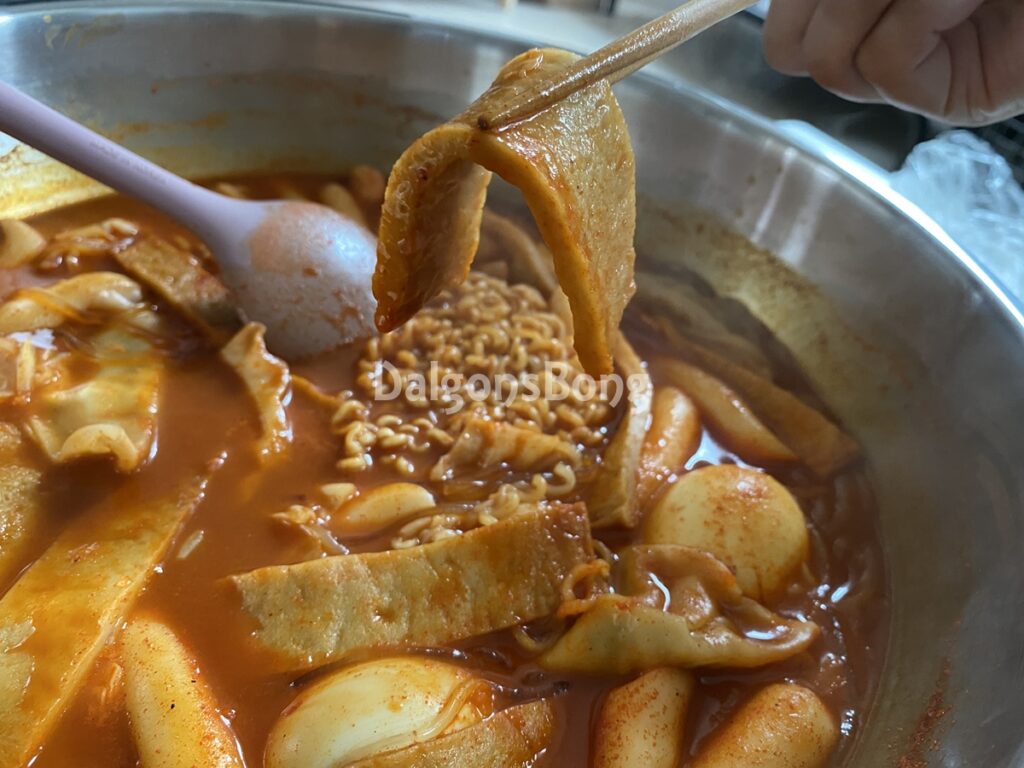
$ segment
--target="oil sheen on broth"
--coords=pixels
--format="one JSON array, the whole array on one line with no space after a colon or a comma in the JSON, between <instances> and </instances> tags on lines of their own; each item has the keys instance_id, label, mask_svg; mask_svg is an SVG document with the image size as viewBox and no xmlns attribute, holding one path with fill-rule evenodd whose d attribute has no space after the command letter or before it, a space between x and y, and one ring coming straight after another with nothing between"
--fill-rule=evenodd
<instances>
[{"instance_id":1,"label":"oil sheen on broth","mask_svg":"<svg viewBox=\"0 0 1024 768\"><path fill-rule=\"evenodd\" d=\"M0 738L0 751L42 768L179 764L160 757L160 740L220 765L593 765L740 766L743 754L763 754L765 766L823 766L849 744L861 726L881 661L886 599L870 484L860 459L781 349L750 317L694 281L675 285L676 306L640 295L627 311L615 369L650 375L651 390L619 401L561 391L549 402L496 389L474 400L468 378L580 376L564 306L556 299L545 253L527 223L487 211L473 274L392 333L289 369L262 349L259 333L233 318L204 249L189 234L138 204L112 197L38 216L20 257L0 245L4 273L4 445L11 457L4 494L24 494L20 512L4 507L0 658L30 659L23 693L0 692L0 723L37 712L22 741ZM285 175L233 178L218 187L231 195L316 198L376 228L384 182L377 172L360 167L340 178ZM48 587L54 595L78 588L79 569L107 557L128 575L104 592L120 606L95 623L54 627L53 607L18 593L19 583L61 557L70 563ZM407 389L386 401L373 395L395 372L455 377L464 408ZM167 499L166 545L152 544L151 560L118 561L119 546L140 536L129 520ZM89 388L123 375L152 387L154 399L96 405ZM129 281L67 292L56 287L84 276L113 273ZM79 636L78 652L59 651L62 633ZM56 665L54 688L38 682L45 665ZM624 518L608 501L622 496L632 508ZM182 489L206 479L197 503ZM69 391L85 401L68 407Z\"/></svg>"}]
</instances>

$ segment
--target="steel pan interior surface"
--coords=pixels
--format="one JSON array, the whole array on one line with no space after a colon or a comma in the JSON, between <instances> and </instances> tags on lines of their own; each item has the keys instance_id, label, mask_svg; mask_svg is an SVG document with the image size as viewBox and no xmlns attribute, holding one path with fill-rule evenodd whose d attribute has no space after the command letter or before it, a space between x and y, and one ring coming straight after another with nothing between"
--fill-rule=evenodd
<instances>
[{"instance_id":1,"label":"steel pan interior surface","mask_svg":"<svg viewBox=\"0 0 1024 768\"><path fill-rule=\"evenodd\" d=\"M867 722L840 762L870 768L896 763L907 751L929 705L949 709L933 733L937 746L913 756L929 765L999 768L1024 762L1024 518L1020 504L1024 460L1024 337L1021 314L970 260L919 222L908 207L793 144L776 128L703 94L640 75L616 86L635 141L641 197L638 224L639 267L670 279L681 265L697 272L723 294L742 300L790 348L825 400L864 444L878 491L893 610L886 665ZM455 31L405 18L312 4L239 2L118 5L93 3L16 7L0 18L0 72L7 81L181 173L207 176L262 168L331 171L359 161L387 168L409 141L440 118L453 114L485 88L501 63L528 45L480 31ZM0 215L22 215L98 194L97 186L0 136ZM734 248L712 222L724 221L758 247Z\"/></svg>"}]
</instances>

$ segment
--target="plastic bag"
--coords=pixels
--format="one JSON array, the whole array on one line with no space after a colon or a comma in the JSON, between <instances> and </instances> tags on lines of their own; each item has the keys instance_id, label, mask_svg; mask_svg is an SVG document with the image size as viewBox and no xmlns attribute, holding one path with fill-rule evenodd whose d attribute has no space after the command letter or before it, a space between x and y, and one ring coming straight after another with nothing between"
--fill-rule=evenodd
<instances>
[{"instance_id":1,"label":"plastic bag","mask_svg":"<svg viewBox=\"0 0 1024 768\"><path fill-rule=\"evenodd\" d=\"M950 131L917 146L908 157L902 169L893 174L891 181L893 188L915 203L934 219L984 267L990 271L1017 299L1024 299L1024 191L1015 180L1009 164L986 142L968 131Z\"/></svg>"}]
</instances>

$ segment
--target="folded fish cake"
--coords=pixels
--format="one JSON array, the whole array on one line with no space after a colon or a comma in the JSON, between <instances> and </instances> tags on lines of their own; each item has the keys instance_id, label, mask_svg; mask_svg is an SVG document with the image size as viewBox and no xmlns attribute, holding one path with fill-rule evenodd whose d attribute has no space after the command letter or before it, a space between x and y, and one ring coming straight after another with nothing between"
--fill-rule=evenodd
<instances>
[{"instance_id":1,"label":"folded fish cake","mask_svg":"<svg viewBox=\"0 0 1024 768\"><path fill-rule=\"evenodd\" d=\"M505 64L490 89L461 115L424 135L401 156L391 173L383 206L374 293L378 301L377 323L380 330L391 330L405 322L431 298L465 279L478 246L484 202L492 171L521 190L553 259L556 275L572 309L577 351L583 367L593 375L612 372L612 347L625 306L634 293L635 161L624 117L607 81L598 81L528 120L496 132L479 131L477 117L511 98L528 83L567 66L578 57L566 50L530 50Z\"/></svg>"}]
</instances>

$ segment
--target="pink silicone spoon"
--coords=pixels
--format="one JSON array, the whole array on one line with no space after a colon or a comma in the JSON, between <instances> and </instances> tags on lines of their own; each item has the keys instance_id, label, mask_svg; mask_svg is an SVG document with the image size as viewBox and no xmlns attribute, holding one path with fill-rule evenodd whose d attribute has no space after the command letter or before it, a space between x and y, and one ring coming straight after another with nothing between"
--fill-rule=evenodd
<instances>
[{"instance_id":1,"label":"pink silicone spoon","mask_svg":"<svg viewBox=\"0 0 1024 768\"><path fill-rule=\"evenodd\" d=\"M222 278L232 291L246 319L266 324L268 347L288 360L307 357L375 333L373 319L375 304L370 285L376 257L376 239L367 229L323 205L294 201L243 201L229 198L188 182L84 127L0 81L0 130L126 195L147 203L188 227L207 244L220 266Z\"/></svg>"}]
</instances>

